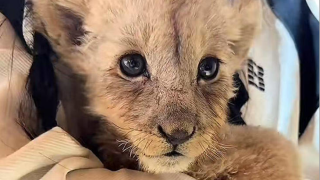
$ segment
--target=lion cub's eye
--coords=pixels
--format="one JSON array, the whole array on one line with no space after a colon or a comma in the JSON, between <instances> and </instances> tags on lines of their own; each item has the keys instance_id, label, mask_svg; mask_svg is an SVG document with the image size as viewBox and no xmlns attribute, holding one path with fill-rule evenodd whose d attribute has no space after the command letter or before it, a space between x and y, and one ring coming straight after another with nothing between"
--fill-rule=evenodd
<instances>
[{"instance_id":1,"label":"lion cub's eye","mask_svg":"<svg viewBox=\"0 0 320 180\"><path fill-rule=\"evenodd\" d=\"M146 71L146 61L144 57L139 54L130 54L122 57L120 61L120 68L122 72L123 73L127 76L132 77L137 77L145 73Z\"/></svg>"},{"instance_id":2,"label":"lion cub's eye","mask_svg":"<svg viewBox=\"0 0 320 180\"><path fill-rule=\"evenodd\" d=\"M200 62L198 69L198 77L205 80L210 80L214 79L217 75L219 71L220 61L219 59L212 57L208 57L204 59Z\"/></svg>"}]
</instances>

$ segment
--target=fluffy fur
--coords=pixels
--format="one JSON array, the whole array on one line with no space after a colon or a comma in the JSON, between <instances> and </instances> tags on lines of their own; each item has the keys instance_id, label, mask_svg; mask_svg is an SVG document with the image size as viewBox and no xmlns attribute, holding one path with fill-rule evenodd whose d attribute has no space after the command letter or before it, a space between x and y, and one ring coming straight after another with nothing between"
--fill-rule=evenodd
<instances>
[{"instance_id":1,"label":"fluffy fur","mask_svg":"<svg viewBox=\"0 0 320 180\"><path fill-rule=\"evenodd\" d=\"M195 177L202 180L262 180L301 180L302 178L301 173L300 160L294 145L283 137L279 133L266 129L258 127L242 126L232 126L225 130L221 143L228 145L230 145L219 151L210 158L204 157L204 160L194 164L190 174Z\"/></svg>"},{"instance_id":2,"label":"fluffy fur","mask_svg":"<svg viewBox=\"0 0 320 180\"><path fill-rule=\"evenodd\" d=\"M35 21L34 26L36 30L46 36L59 56L59 61L55 62L57 76L59 83L61 99L65 114L66 124L64 128L86 146L94 151L109 169L130 168L143 170L156 173L169 172L185 172L199 179L230 180L259 180L291 180L300 179L300 171L294 147L281 136L271 131L248 127L230 127L226 124L227 114L227 103L233 96L232 76L246 58L249 49L254 38L260 27L261 13L261 2L256 0L96 0L32 0L32 10ZM129 78L120 72L119 60L124 54L139 53L146 57L150 79L143 77ZM196 128L196 132L192 139L177 147L177 151L185 156L169 157L163 155L170 152L174 149L159 133L157 126L161 126L170 133L180 129L189 132ZM216 80L209 82L197 79L198 64L204 58L210 56L217 57L222 61L220 71Z\"/></svg>"}]
</instances>

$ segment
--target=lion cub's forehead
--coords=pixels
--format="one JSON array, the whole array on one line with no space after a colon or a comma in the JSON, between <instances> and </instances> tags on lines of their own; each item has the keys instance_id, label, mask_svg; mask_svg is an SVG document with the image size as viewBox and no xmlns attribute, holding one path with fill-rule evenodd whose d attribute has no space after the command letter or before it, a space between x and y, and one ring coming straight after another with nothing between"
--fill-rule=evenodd
<instances>
[{"instance_id":1,"label":"lion cub's forehead","mask_svg":"<svg viewBox=\"0 0 320 180\"><path fill-rule=\"evenodd\" d=\"M126 27L131 26L131 28L138 29L146 28L141 25L146 24L158 27L158 28L169 25L174 12L174 5L175 3L171 3L167 0L162 1L156 0L116 0L118 1L110 0L94 0L90 2L90 14L87 23L92 26L96 23L102 27L111 27L109 26Z\"/></svg>"},{"instance_id":2,"label":"lion cub's forehead","mask_svg":"<svg viewBox=\"0 0 320 180\"><path fill-rule=\"evenodd\" d=\"M184 53L187 57L191 55L198 59L205 54L210 54L215 55L219 49L225 49L227 46L227 37L222 33L225 25L225 17L222 17L223 5L222 0L217 1L201 0L110 0L92 0L90 3L90 14L87 18L85 23L90 31L102 36L108 36L106 39L120 43L125 43L130 48L139 48L133 50L142 51L146 53L155 53L155 51L165 52L172 55Z\"/></svg>"}]
</instances>

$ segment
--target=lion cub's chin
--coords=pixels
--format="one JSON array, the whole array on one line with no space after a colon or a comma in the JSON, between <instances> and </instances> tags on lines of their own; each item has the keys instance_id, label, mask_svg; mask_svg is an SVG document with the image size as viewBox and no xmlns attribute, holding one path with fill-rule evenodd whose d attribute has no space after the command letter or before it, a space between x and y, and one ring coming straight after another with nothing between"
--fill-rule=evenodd
<instances>
[{"instance_id":1,"label":"lion cub's chin","mask_svg":"<svg viewBox=\"0 0 320 180\"><path fill-rule=\"evenodd\" d=\"M148 172L155 173L177 173L186 171L189 167L194 161L195 160L194 158L186 157L187 156L171 157L162 156L156 157L149 157L142 155L140 155L139 159L143 169Z\"/></svg>"}]
</instances>

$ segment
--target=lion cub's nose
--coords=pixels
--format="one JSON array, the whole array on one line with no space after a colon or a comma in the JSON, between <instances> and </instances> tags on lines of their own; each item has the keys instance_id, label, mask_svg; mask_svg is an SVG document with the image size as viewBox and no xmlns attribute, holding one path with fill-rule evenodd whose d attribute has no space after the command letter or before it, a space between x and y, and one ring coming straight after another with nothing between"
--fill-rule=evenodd
<instances>
[{"instance_id":1,"label":"lion cub's nose","mask_svg":"<svg viewBox=\"0 0 320 180\"><path fill-rule=\"evenodd\" d=\"M187 130L181 129L177 129L172 131L172 133L168 133L161 127L163 126L158 126L158 130L162 137L166 139L168 142L174 146L176 146L182 144L186 142L193 137L194 133L195 135L196 128L194 127L192 131L188 132Z\"/></svg>"}]
</instances>

